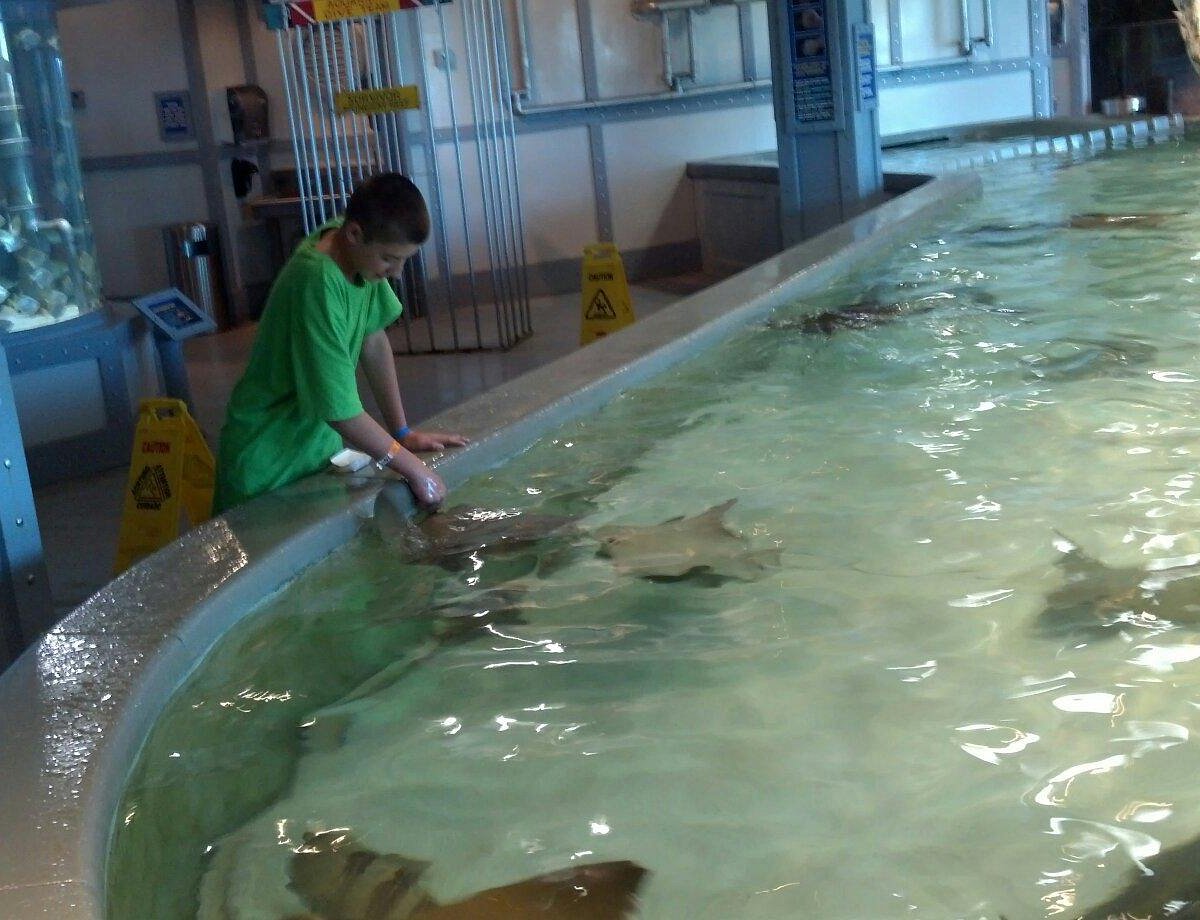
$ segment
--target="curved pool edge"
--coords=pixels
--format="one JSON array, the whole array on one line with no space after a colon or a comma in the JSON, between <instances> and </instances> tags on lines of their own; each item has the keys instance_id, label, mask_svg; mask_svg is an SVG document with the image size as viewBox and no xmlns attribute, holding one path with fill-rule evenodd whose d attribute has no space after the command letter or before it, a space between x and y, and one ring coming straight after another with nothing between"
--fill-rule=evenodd
<instances>
[{"instance_id":1,"label":"curved pool edge","mask_svg":"<svg viewBox=\"0 0 1200 920\"><path fill-rule=\"evenodd\" d=\"M126 572L71 613L0 676L0 728L5 764L0 814L6 833L0 841L0 916L90 920L104 917L107 846L126 779L149 729L167 700L221 636L260 600L345 543L359 530L381 494L408 511L412 504L405 487L374 478L316 476L204 524ZM434 463L451 488L530 445L544 431L596 409L621 391L663 371L785 303L809 293L948 206L979 194L981 179L973 174L952 174L928 182L806 242L569 355L438 415L429 425L462 431L473 440L469 447L436 457Z\"/></svg>"}]
</instances>

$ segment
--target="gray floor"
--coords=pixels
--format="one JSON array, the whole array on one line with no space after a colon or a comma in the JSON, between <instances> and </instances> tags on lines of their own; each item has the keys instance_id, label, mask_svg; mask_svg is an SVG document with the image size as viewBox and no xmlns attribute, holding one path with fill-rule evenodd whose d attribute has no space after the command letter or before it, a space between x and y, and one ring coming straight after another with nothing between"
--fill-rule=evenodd
<instances>
[{"instance_id":1,"label":"gray floor","mask_svg":"<svg viewBox=\"0 0 1200 920\"><path fill-rule=\"evenodd\" d=\"M409 422L418 424L443 410L579 348L580 298L579 293L535 299L531 306L533 334L506 351L495 350L421 355L397 354L397 369ZM35 490L35 499L56 617L64 615L110 581L128 472L128 467ZM241 374L256 331L254 326L247 326L186 342L185 349L196 419L214 453L230 391ZM631 294L635 315L643 317L715 280L701 276L685 276L631 286ZM393 335L393 339L403 352L403 336Z\"/></svg>"}]
</instances>

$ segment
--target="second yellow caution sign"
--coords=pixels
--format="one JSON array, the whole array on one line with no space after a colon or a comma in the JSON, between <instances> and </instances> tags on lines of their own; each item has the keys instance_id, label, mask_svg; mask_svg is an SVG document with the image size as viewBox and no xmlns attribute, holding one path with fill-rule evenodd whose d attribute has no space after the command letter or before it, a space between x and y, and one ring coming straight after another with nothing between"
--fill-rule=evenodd
<instances>
[{"instance_id":1,"label":"second yellow caution sign","mask_svg":"<svg viewBox=\"0 0 1200 920\"><path fill-rule=\"evenodd\" d=\"M179 535L182 513L193 527L211 516L215 476L215 463L201 432L183 401L175 399L146 399L140 403L114 571L120 573L138 560L170 542Z\"/></svg>"},{"instance_id":2,"label":"second yellow caution sign","mask_svg":"<svg viewBox=\"0 0 1200 920\"><path fill-rule=\"evenodd\" d=\"M605 335L618 330L635 321L628 285L620 254L613 243L600 243L585 246L582 267L582 326L580 344L585 345Z\"/></svg>"}]
</instances>

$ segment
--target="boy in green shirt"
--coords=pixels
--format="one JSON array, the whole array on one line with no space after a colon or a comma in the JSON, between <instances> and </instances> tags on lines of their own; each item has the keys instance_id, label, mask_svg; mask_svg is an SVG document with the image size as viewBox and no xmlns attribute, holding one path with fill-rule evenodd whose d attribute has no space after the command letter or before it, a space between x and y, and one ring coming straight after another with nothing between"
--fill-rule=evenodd
<instances>
[{"instance_id":1,"label":"boy in green shirt","mask_svg":"<svg viewBox=\"0 0 1200 920\"><path fill-rule=\"evenodd\" d=\"M430 235L430 217L418 188L404 176L389 172L368 179L352 194L343 219L330 221L300 243L272 286L245 373L232 393L220 439L214 513L220 513L251 498L321 470L345 442L376 459L376 467L393 469L405 478L418 504L432 508L444 499L446 490L441 478L411 452L466 445L462 435L410 430L401 400L392 348L384 330L401 315L402 306L386 280L399 275L405 262ZM386 422L386 429L364 411L357 388L356 369L360 363Z\"/></svg>"}]
</instances>

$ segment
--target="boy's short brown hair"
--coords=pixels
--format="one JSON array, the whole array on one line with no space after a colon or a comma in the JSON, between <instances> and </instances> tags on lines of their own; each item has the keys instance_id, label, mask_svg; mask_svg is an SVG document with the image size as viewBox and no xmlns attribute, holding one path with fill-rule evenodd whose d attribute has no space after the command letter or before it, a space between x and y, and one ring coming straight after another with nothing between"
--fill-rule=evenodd
<instances>
[{"instance_id":1,"label":"boy's short brown hair","mask_svg":"<svg viewBox=\"0 0 1200 920\"><path fill-rule=\"evenodd\" d=\"M422 194L413 182L399 173L381 173L368 178L355 189L345 210L345 221L355 221L362 229L365 241L421 245L429 238L431 223L429 213Z\"/></svg>"}]
</instances>

